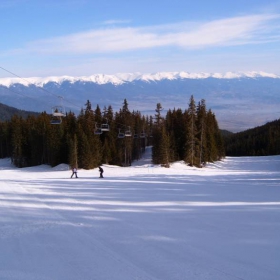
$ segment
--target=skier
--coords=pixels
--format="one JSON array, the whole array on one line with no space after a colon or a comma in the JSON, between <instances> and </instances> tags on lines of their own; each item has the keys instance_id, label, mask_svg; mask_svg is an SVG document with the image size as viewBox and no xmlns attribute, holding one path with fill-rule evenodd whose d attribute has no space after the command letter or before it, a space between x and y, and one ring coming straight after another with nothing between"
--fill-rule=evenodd
<instances>
[{"instance_id":1,"label":"skier","mask_svg":"<svg viewBox=\"0 0 280 280\"><path fill-rule=\"evenodd\" d=\"M75 177L78 178L77 173L77 168L75 167L73 169L72 167L72 172L71 179L75 173Z\"/></svg>"},{"instance_id":2,"label":"skier","mask_svg":"<svg viewBox=\"0 0 280 280\"><path fill-rule=\"evenodd\" d=\"M100 178L105 178L103 176L103 172L104 172L102 167L100 166L99 165Z\"/></svg>"}]
</instances>

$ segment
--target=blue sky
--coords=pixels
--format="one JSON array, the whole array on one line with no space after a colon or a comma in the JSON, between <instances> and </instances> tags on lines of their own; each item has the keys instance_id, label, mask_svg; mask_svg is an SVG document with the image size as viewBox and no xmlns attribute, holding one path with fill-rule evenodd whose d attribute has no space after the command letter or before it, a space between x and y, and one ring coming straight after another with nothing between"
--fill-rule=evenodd
<instances>
[{"instance_id":1,"label":"blue sky","mask_svg":"<svg viewBox=\"0 0 280 280\"><path fill-rule=\"evenodd\" d=\"M182 0L136 0L50 0L46 1L34 0L0 0L0 36L0 66L22 77L43 76L87 76L98 73L111 74L123 72L136 72L147 73L171 71L201 72L254 71L263 71L280 75L280 1L262 0L199 0L194 1ZM10 74L0 69L0 77L10 77Z\"/></svg>"}]
</instances>

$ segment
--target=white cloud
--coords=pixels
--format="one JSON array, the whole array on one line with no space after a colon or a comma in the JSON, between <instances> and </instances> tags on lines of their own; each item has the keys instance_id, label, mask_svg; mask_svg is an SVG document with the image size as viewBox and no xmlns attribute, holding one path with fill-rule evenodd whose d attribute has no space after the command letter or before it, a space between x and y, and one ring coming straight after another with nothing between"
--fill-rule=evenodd
<instances>
[{"instance_id":1,"label":"white cloud","mask_svg":"<svg viewBox=\"0 0 280 280\"><path fill-rule=\"evenodd\" d=\"M125 51L165 47L177 47L190 49L199 48L204 48L229 45L250 44L255 42L262 43L274 40L279 40L278 34L272 33L276 27L273 23L274 19L279 19L280 15L270 14L264 15L259 15L243 16L194 24L194 23L183 22L175 24L158 26L153 26L138 28L133 27L109 28L98 29L80 33L37 41L29 42L24 48L12 51L15 53L35 53L55 55L56 54L86 54L123 52Z\"/></svg>"},{"instance_id":2,"label":"white cloud","mask_svg":"<svg viewBox=\"0 0 280 280\"><path fill-rule=\"evenodd\" d=\"M109 20L105 21L101 24L108 25L123 24L127 24L130 23L130 20Z\"/></svg>"}]
</instances>

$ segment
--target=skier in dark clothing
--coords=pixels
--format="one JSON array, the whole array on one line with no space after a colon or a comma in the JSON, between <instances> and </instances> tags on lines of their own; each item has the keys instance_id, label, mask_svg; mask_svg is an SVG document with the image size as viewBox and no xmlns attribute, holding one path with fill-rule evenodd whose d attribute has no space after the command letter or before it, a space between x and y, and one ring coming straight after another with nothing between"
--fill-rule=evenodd
<instances>
[{"instance_id":1,"label":"skier in dark clothing","mask_svg":"<svg viewBox=\"0 0 280 280\"><path fill-rule=\"evenodd\" d=\"M78 178L77 173L77 168L75 167L73 168L72 169L72 173L71 178L72 178L74 174L76 178Z\"/></svg>"},{"instance_id":2,"label":"skier in dark clothing","mask_svg":"<svg viewBox=\"0 0 280 280\"><path fill-rule=\"evenodd\" d=\"M104 172L102 167L100 166L99 165L100 178L105 178L103 176L103 172Z\"/></svg>"}]
</instances>

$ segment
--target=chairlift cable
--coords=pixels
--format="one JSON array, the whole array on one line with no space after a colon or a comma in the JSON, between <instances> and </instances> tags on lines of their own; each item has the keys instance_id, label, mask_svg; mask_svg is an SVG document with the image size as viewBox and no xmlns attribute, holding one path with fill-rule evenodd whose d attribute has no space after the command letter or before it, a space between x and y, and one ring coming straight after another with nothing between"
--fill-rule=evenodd
<instances>
[{"instance_id":1,"label":"chairlift cable","mask_svg":"<svg viewBox=\"0 0 280 280\"><path fill-rule=\"evenodd\" d=\"M4 89L19 95L24 97L27 98L25 97L32 99L32 100L36 98L32 97L31 97L27 95L20 93L8 87L5 87ZM49 103L51 107L51 105L53 104Z\"/></svg>"},{"instance_id":2,"label":"chairlift cable","mask_svg":"<svg viewBox=\"0 0 280 280\"><path fill-rule=\"evenodd\" d=\"M17 77L27 82L27 83L35 85L37 87L42 90L55 96L59 98L61 98L61 96L55 94L47 90L42 87L39 87L35 84L27 80L27 79L20 76L0 66L1 69L15 76L16 77Z\"/></svg>"},{"instance_id":3,"label":"chairlift cable","mask_svg":"<svg viewBox=\"0 0 280 280\"><path fill-rule=\"evenodd\" d=\"M61 95L56 94L48 90L47 90L41 86L36 85L36 84L31 82L24 78L8 70L1 66L0 67L1 69L13 75L14 76L19 78L27 82L28 83L36 86L36 88L40 89L45 92L54 96L58 98L62 99L72 105L80 109L81 109L80 107L73 103L69 101L64 99Z\"/></svg>"}]
</instances>

